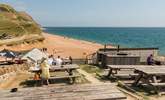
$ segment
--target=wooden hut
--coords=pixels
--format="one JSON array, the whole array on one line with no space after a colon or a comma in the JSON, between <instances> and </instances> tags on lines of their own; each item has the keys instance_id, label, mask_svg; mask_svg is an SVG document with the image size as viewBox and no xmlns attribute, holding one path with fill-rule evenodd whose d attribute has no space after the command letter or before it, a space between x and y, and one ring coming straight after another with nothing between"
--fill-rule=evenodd
<instances>
[{"instance_id":1,"label":"wooden hut","mask_svg":"<svg viewBox=\"0 0 165 100\"><path fill-rule=\"evenodd\" d=\"M147 57L151 54L155 56L154 57L158 56L158 48L102 48L104 49L99 49L97 53L97 59L96 63L102 65L100 66L104 66L104 67L109 64L114 65L132 65L141 64L145 64L146 62Z\"/></svg>"}]
</instances>

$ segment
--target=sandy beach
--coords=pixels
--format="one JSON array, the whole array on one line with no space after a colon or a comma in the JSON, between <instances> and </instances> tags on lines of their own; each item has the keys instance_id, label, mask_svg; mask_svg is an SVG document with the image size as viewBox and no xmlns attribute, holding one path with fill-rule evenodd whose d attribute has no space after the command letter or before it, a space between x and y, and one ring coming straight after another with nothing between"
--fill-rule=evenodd
<instances>
[{"instance_id":1,"label":"sandy beach","mask_svg":"<svg viewBox=\"0 0 165 100\"><path fill-rule=\"evenodd\" d=\"M103 45L99 44L86 41L73 39L71 38L55 35L50 34L46 33L43 33L43 34L45 38L44 42L40 43L36 42L38 43L29 44L25 44L10 46L1 46L0 49L1 50L5 48L8 49L18 51L25 50L29 50L33 48L41 48L46 47L48 49L48 53L50 54L54 54L56 56L61 55L59 56L65 57L72 56L74 58L83 58L90 54L91 54L98 50L98 49L103 47Z\"/></svg>"}]
</instances>

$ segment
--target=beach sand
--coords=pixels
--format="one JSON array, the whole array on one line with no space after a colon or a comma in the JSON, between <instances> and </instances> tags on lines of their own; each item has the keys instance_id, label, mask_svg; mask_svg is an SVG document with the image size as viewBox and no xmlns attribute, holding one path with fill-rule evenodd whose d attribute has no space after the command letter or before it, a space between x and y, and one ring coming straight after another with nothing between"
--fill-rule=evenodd
<instances>
[{"instance_id":1,"label":"beach sand","mask_svg":"<svg viewBox=\"0 0 165 100\"><path fill-rule=\"evenodd\" d=\"M1 46L0 49L1 50L5 48L8 49L17 51L24 50L29 50L33 48L41 48L46 47L48 49L48 53L50 54L54 54L55 56L59 56L57 55L64 57L72 56L74 58L83 58L90 54L94 53L95 52L100 48L103 48L103 45L91 42L80 40L78 40L66 37L55 35L50 34L46 33L43 33L44 37L45 37L45 41L41 43L36 42L38 43L28 44L24 44L12 46Z\"/></svg>"}]
</instances>

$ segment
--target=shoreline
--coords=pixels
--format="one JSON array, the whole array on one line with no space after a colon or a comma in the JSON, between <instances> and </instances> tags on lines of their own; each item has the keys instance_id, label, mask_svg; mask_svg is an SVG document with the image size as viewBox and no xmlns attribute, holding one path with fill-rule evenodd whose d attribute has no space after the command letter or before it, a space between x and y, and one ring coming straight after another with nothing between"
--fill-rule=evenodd
<instances>
[{"instance_id":1,"label":"shoreline","mask_svg":"<svg viewBox=\"0 0 165 100\"><path fill-rule=\"evenodd\" d=\"M85 58L86 56L95 52L100 48L101 48L105 47L101 44L93 42L86 41L84 40L80 40L68 37L57 35L52 34L50 33L42 32L42 34L45 38L46 39L42 42L30 43L31 44L26 43L17 45L9 46L5 46L7 45L0 46L0 50L5 49L3 48L16 51L21 51L30 50L34 48L41 48L46 47L48 49L48 53L50 54L54 54L56 58L56 56L66 57L71 56L74 58L78 59ZM112 47L111 45L110 47Z\"/></svg>"},{"instance_id":2,"label":"shoreline","mask_svg":"<svg viewBox=\"0 0 165 100\"><path fill-rule=\"evenodd\" d=\"M64 56L62 57L72 56L74 58L84 58L88 55L93 53L97 51L98 49L103 47L103 45L101 44L88 41L82 40L77 39L64 36L54 34L43 32L44 37L46 37L46 40L43 42L55 42L57 43L53 44L57 46L54 46L56 50L56 51L57 56L58 54ZM54 52L50 50L49 52L53 53ZM56 39L56 41L55 40L53 41L53 39ZM53 49L52 47L51 49Z\"/></svg>"}]
</instances>

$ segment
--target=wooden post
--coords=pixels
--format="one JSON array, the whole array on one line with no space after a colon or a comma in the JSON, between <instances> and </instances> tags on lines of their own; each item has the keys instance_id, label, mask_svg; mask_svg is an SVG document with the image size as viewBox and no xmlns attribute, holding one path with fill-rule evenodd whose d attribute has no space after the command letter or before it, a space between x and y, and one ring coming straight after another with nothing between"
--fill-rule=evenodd
<instances>
[{"instance_id":1,"label":"wooden post","mask_svg":"<svg viewBox=\"0 0 165 100\"><path fill-rule=\"evenodd\" d=\"M106 43L104 46L104 53L106 50Z\"/></svg>"}]
</instances>

